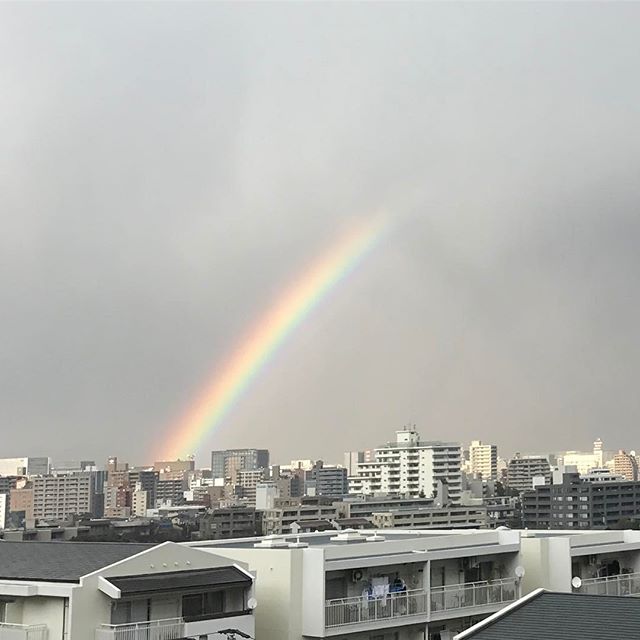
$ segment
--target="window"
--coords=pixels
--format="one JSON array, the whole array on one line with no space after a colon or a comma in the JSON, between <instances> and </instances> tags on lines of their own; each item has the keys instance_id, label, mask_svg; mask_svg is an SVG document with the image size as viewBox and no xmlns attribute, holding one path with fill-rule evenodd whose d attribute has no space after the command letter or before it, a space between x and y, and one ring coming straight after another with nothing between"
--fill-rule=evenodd
<instances>
[{"instance_id":1,"label":"window","mask_svg":"<svg viewBox=\"0 0 640 640\"><path fill-rule=\"evenodd\" d=\"M208 592L183 596L182 601L182 614L186 621L190 621L203 619L220 614L224 612L224 591L218 591L216 592Z\"/></svg>"}]
</instances>

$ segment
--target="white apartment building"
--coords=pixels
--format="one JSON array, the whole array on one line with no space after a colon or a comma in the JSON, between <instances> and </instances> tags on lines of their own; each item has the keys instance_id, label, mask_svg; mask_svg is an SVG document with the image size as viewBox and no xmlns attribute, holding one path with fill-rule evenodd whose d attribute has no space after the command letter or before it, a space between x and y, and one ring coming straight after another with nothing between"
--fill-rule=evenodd
<instances>
[{"instance_id":1,"label":"white apartment building","mask_svg":"<svg viewBox=\"0 0 640 640\"><path fill-rule=\"evenodd\" d=\"M412 429L396 431L396 441L376 448L374 461L358 463L357 474L349 478L349 494L396 494L417 497L430 497L437 490L439 481L447 486L449 499L454 503L459 501L461 493L461 448L459 444L438 442L422 442L418 433Z\"/></svg>"},{"instance_id":2,"label":"white apartment building","mask_svg":"<svg viewBox=\"0 0 640 640\"><path fill-rule=\"evenodd\" d=\"M256 637L262 640L301 640L309 638L338 638L345 640L449 640L457 633L503 608L521 596L541 587L552 591L624 596L640 596L640 531L574 531L519 531L503 529L488 531L377 530L349 530L184 544L247 564L256 574Z\"/></svg>"},{"instance_id":3,"label":"white apartment building","mask_svg":"<svg viewBox=\"0 0 640 640\"><path fill-rule=\"evenodd\" d=\"M200 640L219 640L221 631L232 628L255 638L253 576L241 564L219 556L169 542L158 546L127 543L19 542L0 542L0 639L5 640L165 640L194 637Z\"/></svg>"},{"instance_id":4,"label":"white apartment building","mask_svg":"<svg viewBox=\"0 0 640 640\"><path fill-rule=\"evenodd\" d=\"M519 532L505 530L462 532L439 532L388 530L344 530L285 536L273 536L223 541L205 541L186 544L247 564L256 574L256 637L260 640L301 640L305 638L340 638L346 640L412 640L443 639L496 611L520 596L520 580L517 576L519 563Z\"/></svg>"},{"instance_id":5,"label":"white apartment building","mask_svg":"<svg viewBox=\"0 0 640 640\"><path fill-rule=\"evenodd\" d=\"M522 585L524 594L541 587L552 591L584 593L597 595L640 596L640 531L570 531L529 530L521 532L521 561L525 571Z\"/></svg>"},{"instance_id":6,"label":"white apartment building","mask_svg":"<svg viewBox=\"0 0 640 640\"><path fill-rule=\"evenodd\" d=\"M493 444L486 444L478 440L470 442L469 451L469 470L473 475L482 477L483 480L497 480L497 465L498 459L497 450L497 446Z\"/></svg>"}]
</instances>

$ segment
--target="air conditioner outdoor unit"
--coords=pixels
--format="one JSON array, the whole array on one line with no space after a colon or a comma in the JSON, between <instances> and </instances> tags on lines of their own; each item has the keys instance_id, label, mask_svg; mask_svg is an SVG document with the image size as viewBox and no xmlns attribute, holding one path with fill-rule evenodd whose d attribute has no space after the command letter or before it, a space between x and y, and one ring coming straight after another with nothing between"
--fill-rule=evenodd
<instances>
[{"instance_id":1,"label":"air conditioner outdoor unit","mask_svg":"<svg viewBox=\"0 0 640 640\"><path fill-rule=\"evenodd\" d=\"M363 574L362 570L357 569L352 571L351 576L351 581L354 583L360 582L363 578Z\"/></svg>"}]
</instances>

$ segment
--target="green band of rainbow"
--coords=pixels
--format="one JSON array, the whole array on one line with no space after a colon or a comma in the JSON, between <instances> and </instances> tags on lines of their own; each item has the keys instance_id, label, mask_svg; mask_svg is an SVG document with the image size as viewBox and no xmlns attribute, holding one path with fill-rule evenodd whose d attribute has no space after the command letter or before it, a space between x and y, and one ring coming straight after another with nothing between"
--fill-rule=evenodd
<instances>
[{"instance_id":1,"label":"green band of rainbow","mask_svg":"<svg viewBox=\"0 0 640 640\"><path fill-rule=\"evenodd\" d=\"M206 386L200 396L172 430L159 459L175 459L195 452L206 436L218 426L236 402L287 338L338 283L346 277L378 243L387 224L384 218L377 218L353 230L340 240L324 255L314 262L294 284L281 295L272 307L264 314Z\"/></svg>"}]
</instances>

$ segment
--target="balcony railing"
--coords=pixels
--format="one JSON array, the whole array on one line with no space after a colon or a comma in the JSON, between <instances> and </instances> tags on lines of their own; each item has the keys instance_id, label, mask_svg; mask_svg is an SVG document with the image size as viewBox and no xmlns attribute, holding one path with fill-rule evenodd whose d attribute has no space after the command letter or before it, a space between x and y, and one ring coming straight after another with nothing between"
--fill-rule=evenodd
<instances>
[{"instance_id":1,"label":"balcony railing","mask_svg":"<svg viewBox=\"0 0 640 640\"><path fill-rule=\"evenodd\" d=\"M118 625L102 624L96 631L95 640L176 640L184 637L185 624L183 618L173 618L135 623L117 624Z\"/></svg>"},{"instance_id":2,"label":"balcony railing","mask_svg":"<svg viewBox=\"0 0 640 640\"><path fill-rule=\"evenodd\" d=\"M500 605L517 600L518 594L518 584L516 578L505 578L497 580L457 584L434 587L429 591L421 589L389 594L383 597L371 598L364 596L327 600L325 606L325 624L327 628L372 622L402 617L428 616L432 613L470 609L492 605Z\"/></svg>"},{"instance_id":3,"label":"balcony railing","mask_svg":"<svg viewBox=\"0 0 640 640\"><path fill-rule=\"evenodd\" d=\"M325 624L326 628L386 620L399 617L406 617L418 615L425 615L427 611L427 591L420 589L396 593L390 593L384 597L370 598L361 596L328 600L325 605Z\"/></svg>"},{"instance_id":4,"label":"balcony railing","mask_svg":"<svg viewBox=\"0 0 640 640\"><path fill-rule=\"evenodd\" d=\"M48 627L45 625L25 625L0 622L0 640L48 640Z\"/></svg>"},{"instance_id":5,"label":"balcony railing","mask_svg":"<svg viewBox=\"0 0 640 640\"><path fill-rule=\"evenodd\" d=\"M487 605L502 604L516 600L518 596L517 578L503 578L495 580L465 583L435 587L431 588L431 611L436 612L478 607L483 607Z\"/></svg>"},{"instance_id":6,"label":"balcony railing","mask_svg":"<svg viewBox=\"0 0 640 640\"><path fill-rule=\"evenodd\" d=\"M605 577L584 579L580 588L576 590L581 593L595 595L631 596L640 594L640 572Z\"/></svg>"}]
</instances>

